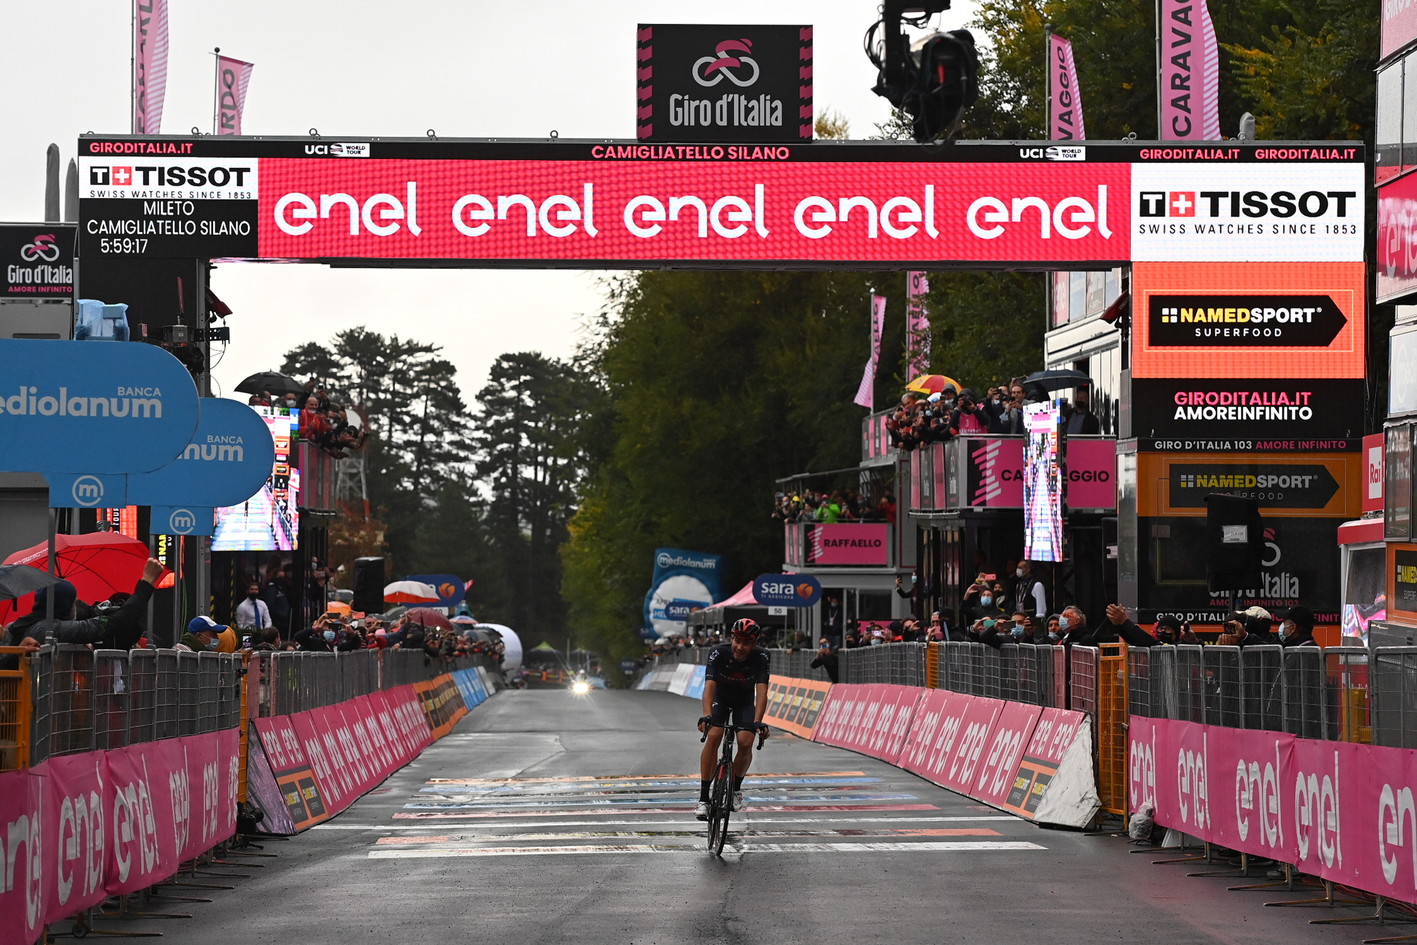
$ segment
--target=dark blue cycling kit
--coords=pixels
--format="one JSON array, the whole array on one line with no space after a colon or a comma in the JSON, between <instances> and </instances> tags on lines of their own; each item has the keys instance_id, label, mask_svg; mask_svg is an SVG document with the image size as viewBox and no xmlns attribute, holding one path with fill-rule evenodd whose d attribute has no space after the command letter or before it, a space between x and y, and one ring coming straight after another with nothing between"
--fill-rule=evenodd
<instances>
[{"instance_id":1,"label":"dark blue cycling kit","mask_svg":"<svg viewBox=\"0 0 1417 945\"><path fill-rule=\"evenodd\" d=\"M743 660L734 660L731 643L712 648L708 657L705 675L706 683L712 679L716 684L710 717L717 725L729 721L736 725L749 725L755 721L755 687L760 684L767 685L770 681L771 667L769 655L762 649L756 648Z\"/></svg>"}]
</instances>

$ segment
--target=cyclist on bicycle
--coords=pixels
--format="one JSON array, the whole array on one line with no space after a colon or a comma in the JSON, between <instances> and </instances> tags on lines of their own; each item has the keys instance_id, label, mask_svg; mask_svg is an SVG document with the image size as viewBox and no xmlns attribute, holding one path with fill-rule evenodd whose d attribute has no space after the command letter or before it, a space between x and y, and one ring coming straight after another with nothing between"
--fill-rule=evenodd
<instances>
[{"instance_id":1,"label":"cyclist on bicycle","mask_svg":"<svg viewBox=\"0 0 1417 945\"><path fill-rule=\"evenodd\" d=\"M767 708L770 673L769 654L756 646L762 631L754 619L742 618L735 622L731 630L732 642L713 648L708 656L703 694L703 714L698 723L698 730L708 734L701 755L701 785L696 817L700 820L708 820L710 785L724 732L723 725L731 724L749 729L737 734L738 750L734 760L734 791L732 797L732 810L742 808L742 782L751 765L755 731L766 738L769 730L763 721Z\"/></svg>"}]
</instances>

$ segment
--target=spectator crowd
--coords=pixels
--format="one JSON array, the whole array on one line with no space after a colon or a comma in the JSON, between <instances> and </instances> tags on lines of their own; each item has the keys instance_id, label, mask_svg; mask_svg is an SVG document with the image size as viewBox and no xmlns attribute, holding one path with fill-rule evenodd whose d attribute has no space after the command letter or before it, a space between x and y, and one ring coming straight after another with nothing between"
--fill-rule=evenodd
<instances>
[{"instance_id":1,"label":"spectator crowd","mask_svg":"<svg viewBox=\"0 0 1417 945\"><path fill-rule=\"evenodd\" d=\"M989 388L982 399L972 388L957 389L948 385L939 392L927 395L908 389L884 422L894 448L910 451L923 444L945 441L957 436L989 434L1002 435L1024 434L1023 409L1027 404L1045 402L1050 398L1049 391L1037 383L1029 384L1021 377L1015 377L1007 384ZM1085 386L1075 390L1073 401L1064 405L1063 421L1068 434L1096 434L1101 432L1100 421L1090 410L1090 393Z\"/></svg>"},{"instance_id":2,"label":"spectator crowd","mask_svg":"<svg viewBox=\"0 0 1417 945\"><path fill-rule=\"evenodd\" d=\"M333 457L342 458L362 447L367 438L367 429L349 422L351 417L359 418L353 405L340 403L334 400L326 389L319 387L315 380L306 382L304 394L289 392L276 396L267 391L251 395L248 402L252 406L276 407L299 413L299 438L317 444Z\"/></svg>"}]
</instances>

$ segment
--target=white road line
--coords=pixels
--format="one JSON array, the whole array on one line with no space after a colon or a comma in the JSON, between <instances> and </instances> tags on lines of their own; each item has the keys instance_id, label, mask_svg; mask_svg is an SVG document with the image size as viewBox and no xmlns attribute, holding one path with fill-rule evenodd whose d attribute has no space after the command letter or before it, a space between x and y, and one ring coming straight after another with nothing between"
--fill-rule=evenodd
<instances>
[{"instance_id":1,"label":"white road line","mask_svg":"<svg viewBox=\"0 0 1417 945\"><path fill-rule=\"evenodd\" d=\"M982 821L1013 821L1022 824L1020 818L1010 815L982 815L923 817L906 816L850 818L844 821L840 818L799 818L779 817L769 814L751 815L764 818L765 823L777 824L844 822L853 824L862 823L891 823L895 824L975 822ZM543 820L547 825L560 827L593 826L671 827L688 826L703 829L703 824L695 820L665 821L636 819L612 821L575 821ZM314 825L310 830L412 831L435 831L446 832L449 828L447 824L380 824L364 825L327 823ZM535 818L528 820L526 815L516 815L518 826L524 827L538 822Z\"/></svg>"},{"instance_id":2,"label":"white road line","mask_svg":"<svg viewBox=\"0 0 1417 945\"><path fill-rule=\"evenodd\" d=\"M402 850L387 848L370 850L368 859L452 858L508 856L690 852L702 856L702 849L697 843L692 846L634 845L558 846L541 846ZM768 844L746 843L739 853L862 852L926 852L953 853L999 851L1043 851L1045 847L1028 842L1014 841L980 841L976 842L930 842L912 843L890 842L836 842L793 844Z\"/></svg>"}]
</instances>

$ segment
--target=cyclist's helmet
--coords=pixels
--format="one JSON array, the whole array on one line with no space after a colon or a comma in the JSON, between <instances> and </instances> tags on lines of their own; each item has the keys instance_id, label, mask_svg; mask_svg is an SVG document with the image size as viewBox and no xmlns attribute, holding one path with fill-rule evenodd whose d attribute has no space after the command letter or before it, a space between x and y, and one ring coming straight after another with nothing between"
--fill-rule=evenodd
<instances>
[{"instance_id":1,"label":"cyclist's helmet","mask_svg":"<svg viewBox=\"0 0 1417 945\"><path fill-rule=\"evenodd\" d=\"M757 622L749 618L741 618L733 624L731 631L733 638L745 641L757 641L761 634L761 629Z\"/></svg>"}]
</instances>

